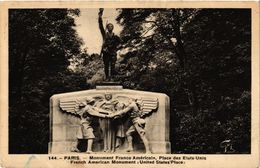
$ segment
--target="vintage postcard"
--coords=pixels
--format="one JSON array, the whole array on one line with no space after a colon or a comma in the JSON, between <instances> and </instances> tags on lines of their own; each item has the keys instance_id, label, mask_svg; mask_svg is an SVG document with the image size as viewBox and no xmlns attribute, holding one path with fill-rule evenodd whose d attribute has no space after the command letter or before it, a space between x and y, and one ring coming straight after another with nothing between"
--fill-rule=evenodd
<instances>
[{"instance_id":1,"label":"vintage postcard","mask_svg":"<svg viewBox=\"0 0 260 168\"><path fill-rule=\"evenodd\" d=\"M259 167L259 2L181 2L177 1L109 2L79 2L60 1L58 2L1 2L0 19L1 42L0 47L1 71L0 96L1 104L0 123L1 127L0 146L0 167L35 168L58 167L62 168L81 167L198 167L254 168Z\"/></svg>"}]
</instances>

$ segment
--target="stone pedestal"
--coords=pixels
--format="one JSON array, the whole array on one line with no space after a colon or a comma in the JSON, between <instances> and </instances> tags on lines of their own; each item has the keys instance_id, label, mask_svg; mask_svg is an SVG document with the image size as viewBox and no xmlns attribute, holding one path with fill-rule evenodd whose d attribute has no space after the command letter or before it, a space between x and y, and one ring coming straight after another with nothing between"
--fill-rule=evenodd
<instances>
[{"instance_id":1,"label":"stone pedestal","mask_svg":"<svg viewBox=\"0 0 260 168\"><path fill-rule=\"evenodd\" d=\"M124 89L119 85L106 86L97 86L96 89L81 91L59 94L53 95L50 99L50 132L49 153L57 153L55 154L69 153L72 146L77 142L76 133L80 123L80 118L72 114L67 113L62 111L59 105L61 99L73 97L84 97L89 96L102 95L106 93L110 93L114 96L121 95L119 96L134 97L154 97L158 99L158 106L157 110L150 115L145 118L146 122L146 136L149 141L149 145L152 153L161 154L170 153L171 145L169 141L169 127L170 109L169 98L166 94L152 92ZM94 140L93 151L96 152L101 152L103 147L102 146L102 141L100 137L98 137ZM138 146L144 145L141 143L136 143L134 145L138 152L143 152L143 148ZM115 151L118 153L124 153L122 149ZM98 132L98 128L94 128L96 134Z\"/></svg>"}]
</instances>

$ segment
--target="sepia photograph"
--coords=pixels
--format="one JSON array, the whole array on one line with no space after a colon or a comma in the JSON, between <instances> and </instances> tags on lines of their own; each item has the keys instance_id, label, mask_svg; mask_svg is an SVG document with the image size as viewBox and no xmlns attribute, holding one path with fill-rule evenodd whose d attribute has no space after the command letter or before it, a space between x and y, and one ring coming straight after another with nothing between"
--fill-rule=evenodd
<instances>
[{"instance_id":1,"label":"sepia photograph","mask_svg":"<svg viewBox=\"0 0 260 168\"><path fill-rule=\"evenodd\" d=\"M70 7L38 7L8 8L7 23L8 80L7 135L7 150L9 156L36 156L40 154L47 155L49 160L69 160L70 164L97 164L129 164L125 166L142 164L150 166L175 164L185 166L187 160L207 160L207 156L247 156L252 154L252 133L254 126L252 122L253 104L257 100L252 98L253 67L253 9L249 7L173 7L114 7L102 6L88 7L72 6ZM26 161L28 168L31 159Z\"/></svg>"},{"instance_id":2,"label":"sepia photograph","mask_svg":"<svg viewBox=\"0 0 260 168\"><path fill-rule=\"evenodd\" d=\"M115 9L9 9L9 89L9 153L27 153L69 152L69 148L76 152L117 152L126 141L126 152L135 152L132 147L136 145L136 150L144 148L145 152L152 152L149 148L154 149L154 153L250 153L251 81L251 13L250 9ZM149 120L146 127L145 119ZM160 98L155 93L159 93ZM137 135L133 137L136 131Z\"/></svg>"}]
</instances>

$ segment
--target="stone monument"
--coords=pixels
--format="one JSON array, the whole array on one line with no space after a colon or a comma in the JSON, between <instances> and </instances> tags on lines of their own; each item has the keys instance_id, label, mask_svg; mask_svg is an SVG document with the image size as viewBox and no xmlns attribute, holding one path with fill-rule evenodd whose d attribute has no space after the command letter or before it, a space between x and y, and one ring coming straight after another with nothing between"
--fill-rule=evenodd
<instances>
[{"instance_id":1,"label":"stone monument","mask_svg":"<svg viewBox=\"0 0 260 168\"><path fill-rule=\"evenodd\" d=\"M125 89L120 85L111 81L115 74L116 53L120 46L120 38L113 33L113 26L111 23L106 25L106 31L103 25L102 17L104 8L100 8L98 15L98 23L103 39L103 43L101 53L104 63L104 72L108 81L96 86L96 89L74 92L53 95L50 99L50 132L49 153L56 153L83 152L90 153L94 152L119 153L159 153L163 154L170 153L169 130L169 113L170 111L169 98L166 94L143 91Z\"/></svg>"},{"instance_id":2,"label":"stone monument","mask_svg":"<svg viewBox=\"0 0 260 168\"><path fill-rule=\"evenodd\" d=\"M97 85L95 89L73 92L59 94L53 95L50 99L50 131L49 154L61 154L73 152L73 148L77 147L77 143L80 138L78 135L79 130L82 130L81 138L88 137L87 147L86 151L89 152L99 153L103 152L112 153L144 153L165 154L170 153L169 130L169 119L170 111L169 98L166 94L152 92L124 89L122 86L115 84L104 85ZM80 150L75 151L80 152Z\"/></svg>"}]
</instances>

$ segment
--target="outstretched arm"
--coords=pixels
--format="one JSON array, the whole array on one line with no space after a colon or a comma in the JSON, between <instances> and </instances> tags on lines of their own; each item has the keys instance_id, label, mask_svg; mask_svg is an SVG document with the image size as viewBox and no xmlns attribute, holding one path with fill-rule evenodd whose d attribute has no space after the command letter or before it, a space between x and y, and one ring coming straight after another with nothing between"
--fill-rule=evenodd
<instances>
[{"instance_id":1,"label":"outstretched arm","mask_svg":"<svg viewBox=\"0 0 260 168\"><path fill-rule=\"evenodd\" d=\"M95 107L89 107L87 111L90 115L98 117L102 117L103 118L108 117L109 113L110 114L112 113L110 111Z\"/></svg>"},{"instance_id":2,"label":"outstretched arm","mask_svg":"<svg viewBox=\"0 0 260 168\"><path fill-rule=\"evenodd\" d=\"M126 109L120 110L118 111L109 115L111 117L119 117L124 115L132 110L133 110L133 106L131 103L130 105L125 108Z\"/></svg>"},{"instance_id":3,"label":"outstretched arm","mask_svg":"<svg viewBox=\"0 0 260 168\"><path fill-rule=\"evenodd\" d=\"M99 25L99 28L101 32L103 39L104 40L106 35L105 34L105 30L103 26L103 19L102 21L103 10L105 9L101 8L99 10L98 16L99 15L98 21Z\"/></svg>"},{"instance_id":4,"label":"outstretched arm","mask_svg":"<svg viewBox=\"0 0 260 168\"><path fill-rule=\"evenodd\" d=\"M78 115L83 116L85 112L86 113L87 113L92 116L97 117L107 118L111 112L106 110L94 107L88 105L86 106L77 112L77 114L80 114Z\"/></svg>"}]
</instances>

